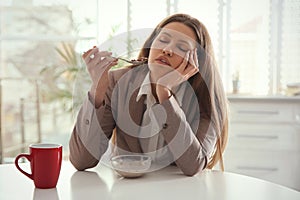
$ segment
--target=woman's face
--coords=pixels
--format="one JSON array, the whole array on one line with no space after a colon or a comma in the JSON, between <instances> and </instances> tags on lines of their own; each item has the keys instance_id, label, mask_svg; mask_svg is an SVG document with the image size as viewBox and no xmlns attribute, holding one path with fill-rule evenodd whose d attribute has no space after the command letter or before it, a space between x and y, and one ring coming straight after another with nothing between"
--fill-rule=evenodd
<instances>
[{"instance_id":1,"label":"woman's face","mask_svg":"<svg viewBox=\"0 0 300 200\"><path fill-rule=\"evenodd\" d=\"M148 59L148 62L150 71L157 70L158 66L171 68L176 69L182 62L188 51L196 49L196 36L193 30L189 27L179 22L171 22L165 26L154 40L151 47Z\"/></svg>"}]
</instances>

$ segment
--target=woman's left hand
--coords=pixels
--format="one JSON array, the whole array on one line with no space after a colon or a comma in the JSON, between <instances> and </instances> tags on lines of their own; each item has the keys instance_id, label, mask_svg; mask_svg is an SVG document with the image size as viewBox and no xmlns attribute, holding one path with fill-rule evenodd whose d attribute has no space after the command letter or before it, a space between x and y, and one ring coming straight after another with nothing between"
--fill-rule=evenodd
<instances>
[{"instance_id":1,"label":"woman's left hand","mask_svg":"<svg viewBox=\"0 0 300 200\"><path fill-rule=\"evenodd\" d=\"M167 97L169 97L172 89L188 79L194 75L199 71L197 55L197 49L195 48L196 49L187 52L181 64L176 68L171 70L167 73L158 79L156 90L158 97L159 101L162 102L161 99L163 100ZM161 96L162 98L159 97Z\"/></svg>"}]
</instances>

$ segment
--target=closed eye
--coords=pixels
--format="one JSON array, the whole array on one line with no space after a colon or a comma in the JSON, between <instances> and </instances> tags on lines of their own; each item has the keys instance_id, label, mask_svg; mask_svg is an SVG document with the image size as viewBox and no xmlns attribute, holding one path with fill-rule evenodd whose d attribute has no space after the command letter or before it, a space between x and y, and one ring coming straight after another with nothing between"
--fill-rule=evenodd
<instances>
[{"instance_id":1,"label":"closed eye","mask_svg":"<svg viewBox=\"0 0 300 200\"><path fill-rule=\"evenodd\" d=\"M169 41L168 40L160 39L158 40L163 43L168 43Z\"/></svg>"},{"instance_id":2,"label":"closed eye","mask_svg":"<svg viewBox=\"0 0 300 200\"><path fill-rule=\"evenodd\" d=\"M170 42L170 38L167 37L169 36L165 36L163 35L157 39L159 40L159 41L163 43L169 43Z\"/></svg>"},{"instance_id":3,"label":"closed eye","mask_svg":"<svg viewBox=\"0 0 300 200\"><path fill-rule=\"evenodd\" d=\"M190 50L189 46L187 42L183 40L179 40L181 41L177 41L176 44L176 48L177 48L181 51L185 53ZM158 41L161 43L166 44L170 43L172 39L171 39L169 35L165 33L161 33L163 34L159 37L158 36Z\"/></svg>"},{"instance_id":4,"label":"closed eye","mask_svg":"<svg viewBox=\"0 0 300 200\"><path fill-rule=\"evenodd\" d=\"M190 51L189 50L189 49L186 45L182 44L178 44L177 47L178 49L184 52Z\"/></svg>"}]
</instances>

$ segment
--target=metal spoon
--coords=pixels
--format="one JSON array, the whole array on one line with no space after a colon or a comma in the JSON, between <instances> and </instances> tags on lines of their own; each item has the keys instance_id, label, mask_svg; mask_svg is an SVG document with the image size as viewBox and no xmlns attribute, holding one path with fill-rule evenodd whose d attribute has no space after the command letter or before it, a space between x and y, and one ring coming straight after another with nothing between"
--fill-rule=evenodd
<instances>
[{"instance_id":1,"label":"metal spoon","mask_svg":"<svg viewBox=\"0 0 300 200\"><path fill-rule=\"evenodd\" d=\"M134 65L138 65L143 64L146 62L147 62L148 59L143 57L141 60L130 60L120 57L113 57L113 58L122 60L128 63L130 63Z\"/></svg>"}]
</instances>

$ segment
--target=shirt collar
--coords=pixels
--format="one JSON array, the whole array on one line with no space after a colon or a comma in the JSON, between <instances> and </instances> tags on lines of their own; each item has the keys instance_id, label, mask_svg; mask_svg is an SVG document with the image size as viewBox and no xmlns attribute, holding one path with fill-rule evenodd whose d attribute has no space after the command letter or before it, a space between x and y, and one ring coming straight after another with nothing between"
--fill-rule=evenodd
<instances>
[{"instance_id":1,"label":"shirt collar","mask_svg":"<svg viewBox=\"0 0 300 200\"><path fill-rule=\"evenodd\" d=\"M142 83L137 96L136 98L136 102L137 100L138 102L142 95L147 95L152 93L151 89L150 72L148 72L145 77L143 82ZM182 103L185 91L187 84L185 83L181 84L179 85L181 86L176 87L173 93L174 93L176 99L180 106L182 106Z\"/></svg>"},{"instance_id":2,"label":"shirt collar","mask_svg":"<svg viewBox=\"0 0 300 200\"><path fill-rule=\"evenodd\" d=\"M151 86L150 77L150 73L148 72L145 77L142 83L137 96L136 99L137 102L141 97L143 95L147 95L151 93Z\"/></svg>"}]
</instances>

